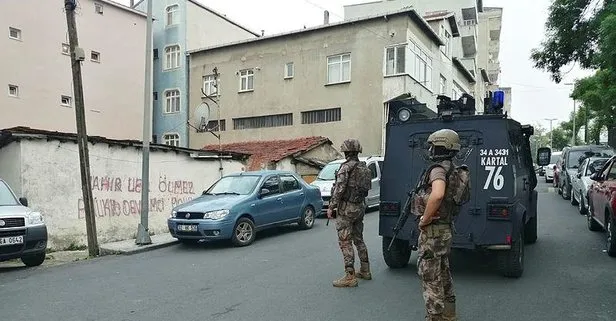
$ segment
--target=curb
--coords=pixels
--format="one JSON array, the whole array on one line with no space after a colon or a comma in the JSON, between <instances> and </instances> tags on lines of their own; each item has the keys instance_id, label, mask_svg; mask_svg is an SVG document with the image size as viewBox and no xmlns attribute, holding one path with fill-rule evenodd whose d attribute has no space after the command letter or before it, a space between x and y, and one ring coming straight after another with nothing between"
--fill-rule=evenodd
<instances>
[{"instance_id":1,"label":"curb","mask_svg":"<svg viewBox=\"0 0 616 321\"><path fill-rule=\"evenodd\" d=\"M158 244L153 244L141 246L133 249L128 250L114 249L101 247L100 250L99 256L118 255L131 255L145 252L163 248L178 244L180 243L179 240L173 240L173 241L157 243Z\"/></svg>"}]
</instances>

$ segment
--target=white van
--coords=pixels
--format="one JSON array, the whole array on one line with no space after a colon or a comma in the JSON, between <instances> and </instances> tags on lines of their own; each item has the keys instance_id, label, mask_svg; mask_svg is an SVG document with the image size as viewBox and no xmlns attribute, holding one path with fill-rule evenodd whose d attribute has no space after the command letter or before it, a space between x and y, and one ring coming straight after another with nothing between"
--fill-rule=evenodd
<instances>
[{"instance_id":1,"label":"white van","mask_svg":"<svg viewBox=\"0 0 616 321\"><path fill-rule=\"evenodd\" d=\"M320 171L316 180L310 184L319 188L324 202L323 208L323 212L327 211L331 197L331 191L335 178L335 173L346 160L344 159L339 159L329 163ZM372 173L372 187L366 199L367 208L378 207L380 202L380 181L382 174L384 157L379 156L371 156L367 157L359 157L359 160L365 162Z\"/></svg>"}]
</instances>

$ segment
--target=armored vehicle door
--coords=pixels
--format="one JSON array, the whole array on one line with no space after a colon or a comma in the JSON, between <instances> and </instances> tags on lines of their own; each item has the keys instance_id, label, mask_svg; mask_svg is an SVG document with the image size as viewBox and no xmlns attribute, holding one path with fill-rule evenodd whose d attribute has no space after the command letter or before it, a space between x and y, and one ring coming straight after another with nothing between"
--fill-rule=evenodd
<instances>
[{"instance_id":1,"label":"armored vehicle door","mask_svg":"<svg viewBox=\"0 0 616 321\"><path fill-rule=\"evenodd\" d=\"M455 230L453 241L458 246L465 247L466 243L469 243L469 234L472 234L477 225L483 226L480 218L481 212L481 206L477 204L479 196L483 191L485 186L489 185L488 188L492 188L495 183L495 176L498 168L497 178L504 174L503 169L494 165L494 169L490 168L493 172L490 178L490 184L486 183L487 179L484 169L480 162L480 155L484 141L484 135L481 131L473 129L463 129L457 128L456 124L452 123L453 127L451 128L459 134L461 142L461 149L454 160L454 165L467 165L471 173L471 194L469 202L462 206L460 213L454 220ZM432 129L425 132L419 132L411 135L410 141L413 162L412 166L418 174L412 176L419 176L423 168L427 168L431 162L428 153L427 138L434 130ZM495 185L500 188L504 181L499 177ZM415 164L417 161L421 162L420 167Z\"/></svg>"}]
</instances>

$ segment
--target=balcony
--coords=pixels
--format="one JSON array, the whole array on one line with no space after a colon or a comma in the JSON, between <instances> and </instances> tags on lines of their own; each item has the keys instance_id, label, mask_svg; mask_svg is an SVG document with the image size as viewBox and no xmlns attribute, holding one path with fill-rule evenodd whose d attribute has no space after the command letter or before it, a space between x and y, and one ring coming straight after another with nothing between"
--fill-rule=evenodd
<instances>
[{"instance_id":1,"label":"balcony","mask_svg":"<svg viewBox=\"0 0 616 321\"><path fill-rule=\"evenodd\" d=\"M492 61L488 63L487 73L491 83L495 85L498 81L498 78L501 71L500 64L498 61Z\"/></svg>"},{"instance_id":2,"label":"balcony","mask_svg":"<svg viewBox=\"0 0 616 321\"><path fill-rule=\"evenodd\" d=\"M478 25L476 24L476 20L464 20L459 27L462 45L462 48L464 57L474 57L477 53Z\"/></svg>"}]
</instances>

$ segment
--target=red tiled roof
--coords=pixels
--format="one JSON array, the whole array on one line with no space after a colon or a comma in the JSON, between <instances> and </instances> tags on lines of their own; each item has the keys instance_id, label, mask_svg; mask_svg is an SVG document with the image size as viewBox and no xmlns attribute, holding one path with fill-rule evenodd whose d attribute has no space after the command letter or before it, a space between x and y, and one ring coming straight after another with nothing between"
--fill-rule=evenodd
<instances>
[{"instance_id":1,"label":"red tiled roof","mask_svg":"<svg viewBox=\"0 0 616 321\"><path fill-rule=\"evenodd\" d=\"M247 170L260 170L262 164L266 165L271 162L276 162L295 154L309 151L325 143L332 143L328 138L320 136L313 136L284 140L258 141L252 141L222 144L222 151L245 154L251 155ZM218 144L211 144L203 147L202 149L208 151L218 151Z\"/></svg>"}]
</instances>

